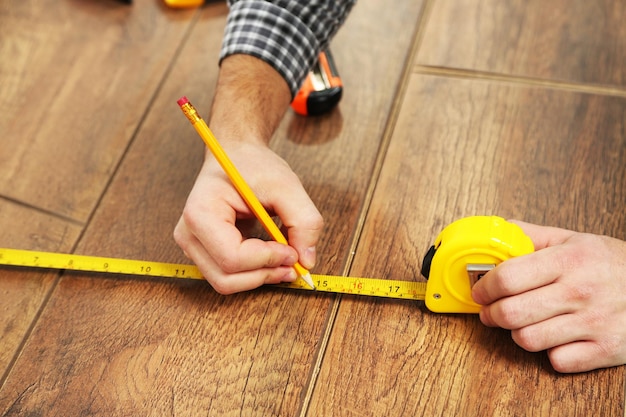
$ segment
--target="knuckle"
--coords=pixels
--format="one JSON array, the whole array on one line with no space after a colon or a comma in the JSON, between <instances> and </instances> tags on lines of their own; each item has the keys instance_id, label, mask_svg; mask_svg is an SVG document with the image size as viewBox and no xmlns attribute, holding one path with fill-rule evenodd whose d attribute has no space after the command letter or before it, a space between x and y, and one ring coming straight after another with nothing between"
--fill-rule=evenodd
<instances>
[{"instance_id":1,"label":"knuckle","mask_svg":"<svg viewBox=\"0 0 626 417\"><path fill-rule=\"evenodd\" d=\"M516 344L523 348L525 350L531 352L537 352L543 349L543 340L533 329L529 327L525 327L517 330L512 331L512 337Z\"/></svg>"},{"instance_id":2,"label":"knuckle","mask_svg":"<svg viewBox=\"0 0 626 417\"><path fill-rule=\"evenodd\" d=\"M578 320L578 326L583 329L591 335L596 334L600 329L607 334L610 334L614 319L609 312L596 308L588 308L575 313L576 317Z\"/></svg>"},{"instance_id":3,"label":"knuckle","mask_svg":"<svg viewBox=\"0 0 626 417\"><path fill-rule=\"evenodd\" d=\"M562 245L557 248L559 254L553 258L561 271L574 271L580 269L583 265L587 264L594 255L598 253L598 246L603 244L602 238L589 234L580 233L576 235L570 241L571 244L566 245Z\"/></svg>"},{"instance_id":4,"label":"knuckle","mask_svg":"<svg viewBox=\"0 0 626 417\"><path fill-rule=\"evenodd\" d=\"M625 342L624 338L616 336L607 337L600 341L599 346L601 350L601 356L609 359L618 358L624 354L623 350L625 349Z\"/></svg>"},{"instance_id":5,"label":"knuckle","mask_svg":"<svg viewBox=\"0 0 626 417\"><path fill-rule=\"evenodd\" d=\"M595 288L591 285L578 285L569 287L565 291L566 301L572 301L578 303L583 303L587 302L593 298L595 293Z\"/></svg>"},{"instance_id":6,"label":"knuckle","mask_svg":"<svg viewBox=\"0 0 626 417\"><path fill-rule=\"evenodd\" d=\"M312 230L317 231L321 231L324 227L325 223L323 218L320 213L316 211L316 213L310 216L309 219L309 228Z\"/></svg>"},{"instance_id":7,"label":"knuckle","mask_svg":"<svg viewBox=\"0 0 626 417\"><path fill-rule=\"evenodd\" d=\"M186 249L189 243L187 238L185 234L180 225L177 225L174 230L172 235L174 240L179 247L184 250Z\"/></svg>"},{"instance_id":8,"label":"knuckle","mask_svg":"<svg viewBox=\"0 0 626 417\"><path fill-rule=\"evenodd\" d=\"M512 302L508 299L504 299L494 305L492 309L492 316L493 318L499 326L508 329L515 329L520 318L521 314L519 309L516 304Z\"/></svg>"},{"instance_id":9,"label":"knuckle","mask_svg":"<svg viewBox=\"0 0 626 417\"><path fill-rule=\"evenodd\" d=\"M219 267L224 274L228 275L240 272L240 265L239 260L235 258L230 256L225 256L220 259L218 263Z\"/></svg>"},{"instance_id":10,"label":"knuckle","mask_svg":"<svg viewBox=\"0 0 626 417\"><path fill-rule=\"evenodd\" d=\"M194 207L194 206L187 204L184 208L182 214L182 221L188 226L190 230L196 230L197 226L198 226L198 222L202 217Z\"/></svg>"},{"instance_id":11,"label":"knuckle","mask_svg":"<svg viewBox=\"0 0 626 417\"><path fill-rule=\"evenodd\" d=\"M218 293L222 295L230 295L234 293L236 293L235 292L231 285L229 285L228 281L224 279L212 279L212 280L208 282L210 283L214 290Z\"/></svg>"},{"instance_id":12,"label":"knuckle","mask_svg":"<svg viewBox=\"0 0 626 417\"><path fill-rule=\"evenodd\" d=\"M553 368L556 372L563 373L569 373L574 372L582 367L582 364L579 364L577 360L573 358L567 357L561 354L559 350L553 349L548 350L548 357Z\"/></svg>"},{"instance_id":13,"label":"knuckle","mask_svg":"<svg viewBox=\"0 0 626 417\"><path fill-rule=\"evenodd\" d=\"M516 282L517 278L516 271L515 267L511 267L511 263L502 263L496 267L496 269L489 273L490 275L491 285L497 294L510 294L516 292Z\"/></svg>"},{"instance_id":14,"label":"knuckle","mask_svg":"<svg viewBox=\"0 0 626 417\"><path fill-rule=\"evenodd\" d=\"M267 268L277 267L281 265L283 263L283 259L284 257L278 255L271 251L269 251L266 256L262 256L263 262L263 266Z\"/></svg>"}]
</instances>

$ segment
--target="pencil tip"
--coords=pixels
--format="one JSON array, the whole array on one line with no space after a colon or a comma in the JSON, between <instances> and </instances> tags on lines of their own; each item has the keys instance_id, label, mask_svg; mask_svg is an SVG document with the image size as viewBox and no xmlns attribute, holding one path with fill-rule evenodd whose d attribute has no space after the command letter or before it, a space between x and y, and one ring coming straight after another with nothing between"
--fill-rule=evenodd
<instances>
[{"instance_id":1,"label":"pencil tip","mask_svg":"<svg viewBox=\"0 0 626 417\"><path fill-rule=\"evenodd\" d=\"M313 289L315 289L316 288L313 281L310 273L308 273L300 277Z\"/></svg>"}]
</instances>

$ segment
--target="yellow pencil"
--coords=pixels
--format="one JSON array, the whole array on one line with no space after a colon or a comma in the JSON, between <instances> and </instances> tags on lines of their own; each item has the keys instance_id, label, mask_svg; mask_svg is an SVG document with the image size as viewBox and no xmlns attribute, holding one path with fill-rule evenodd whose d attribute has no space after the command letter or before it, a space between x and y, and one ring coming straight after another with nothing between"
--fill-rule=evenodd
<instances>
[{"instance_id":1,"label":"yellow pencil","mask_svg":"<svg viewBox=\"0 0 626 417\"><path fill-rule=\"evenodd\" d=\"M278 242L287 245L288 243L286 239L234 165L221 146L207 125L186 97L182 97L177 102L185 115L189 120L205 143L228 176L238 192L273 239ZM315 288L311 275L298 261L294 266L294 268L298 274L311 288Z\"/></svg>"}]
</instances>

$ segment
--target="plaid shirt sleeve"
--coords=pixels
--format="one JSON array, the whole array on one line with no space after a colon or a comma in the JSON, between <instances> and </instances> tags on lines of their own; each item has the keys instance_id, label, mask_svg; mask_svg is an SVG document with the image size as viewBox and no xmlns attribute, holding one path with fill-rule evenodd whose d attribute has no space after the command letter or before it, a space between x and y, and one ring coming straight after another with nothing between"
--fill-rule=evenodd
<instances>
[{"instance_id":1,"label":"plaid shirt sleeve","mask_svg":"<svg viewBox=\"0 0 626 417\"><path fill-rule=\"evenodd\" d=\"M249 0L228 0L230 9L220 55L220 61L229 55L241 53L254 56L261 59L274 67L288 83L293 97L317 60L318 53L327 47L332 37L343 23L356 0L277 0L271 1Z\"/></svg>"}]
</instances>

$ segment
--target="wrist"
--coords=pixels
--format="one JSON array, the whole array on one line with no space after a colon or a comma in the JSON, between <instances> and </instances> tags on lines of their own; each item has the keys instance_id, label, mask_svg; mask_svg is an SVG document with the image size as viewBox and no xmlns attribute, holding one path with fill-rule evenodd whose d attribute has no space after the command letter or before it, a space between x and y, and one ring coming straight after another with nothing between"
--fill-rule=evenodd
<instances>
[{"instance_id":1,"label":"wrist","mask_svg":"<svg viewBox=\"0 0 626 417\"><path fill-rule=\"evenodd\" d=\"M228 56L222 61L209 121L209 125L217 137L229 141L259 142L267 145L289 106L291 99L291 94L287 83L275 69L260 59L246 55L239 54Z\"/></svg>"}]
</instances>

